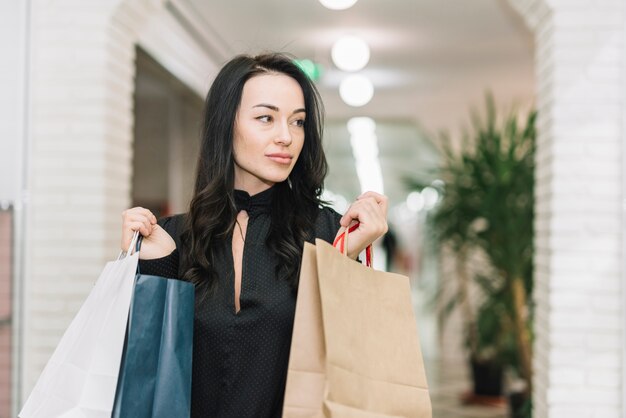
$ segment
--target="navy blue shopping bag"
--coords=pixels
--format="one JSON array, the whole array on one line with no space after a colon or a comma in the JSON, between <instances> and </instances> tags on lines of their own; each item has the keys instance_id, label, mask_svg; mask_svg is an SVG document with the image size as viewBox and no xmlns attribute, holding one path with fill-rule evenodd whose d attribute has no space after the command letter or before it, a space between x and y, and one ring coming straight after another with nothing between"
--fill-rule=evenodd
<instances>
[{"instance_id":1,"label":"navy blue shopping bag","mask_svg":"<svg viewBox=\"0 0 626 418\"><path fill-rule=\"evenodd\" d=\"M191 377L194 309L194 284L184 281L148 275L137 274L130 312L126 339L112 416L114 418L184 418L190 416L191 396Z\"/></svg>"}]
</instances>

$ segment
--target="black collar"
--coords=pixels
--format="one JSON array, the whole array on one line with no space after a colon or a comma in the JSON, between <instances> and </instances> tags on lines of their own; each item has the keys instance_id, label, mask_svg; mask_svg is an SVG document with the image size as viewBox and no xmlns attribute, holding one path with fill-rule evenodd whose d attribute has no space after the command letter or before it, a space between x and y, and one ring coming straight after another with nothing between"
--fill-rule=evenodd
<instances>
[{"instance_id":1,"label":"black collar","mask_svg":"<svg viewBox=\"0 0 626 418\"><path fill-rule=\"evenodd\" d=\"M265 190L252 196L246 191L235 189L234 194L235 203L237 212L244 210L251 216L258 213L269 212L271 207L272 197L274 192L275 186L273 186Z\"/></svg>"}]
</instances>

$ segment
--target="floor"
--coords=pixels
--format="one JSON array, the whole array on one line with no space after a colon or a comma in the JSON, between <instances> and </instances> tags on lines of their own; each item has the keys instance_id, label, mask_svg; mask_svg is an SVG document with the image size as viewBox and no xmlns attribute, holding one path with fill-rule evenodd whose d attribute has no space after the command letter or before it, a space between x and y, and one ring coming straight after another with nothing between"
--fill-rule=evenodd
<instances>
[{"instance_id":1,"label":"floor","mask_svg":"<svg viewBox=\"0 0 626 418\"><path fill-rule=\"evenodd\" d=\"M433 418L508 418L506 407L495 407L473 406L462 405L460 400L462 395L469 389L470 385L466 366L462 362L457 364L442 363L438 361L430 361L426 365L429 382L430 393L433 409Z\"/></svg>"},{"instance_id":2,"label":"floor","mask_svg":"<svg viewBox=\"0 0 626 418\"><path fill-rule=\"evenodd\" d=\"M440 335L436 316L430 306L433 295L436 289L440 274L440 265L437 253L431 246L424 246L419 277L413 277L412 290L412 298L417 321L422 352L425 362L426 371L433 409L433 418L508 418L508 411L506 406L491 407L463 405L461 401L463 394L468 393L471 386L468 366L460 356L457 360L428 360L440 357L450 357L463 348L461 338L452 339L448 337L456 335L454 326L450 321L447 325L448 334ZM457 325L456 333L462 332L460 321ZM446 350L441 347L445 344Z\"/></svg>"}]
</instances>

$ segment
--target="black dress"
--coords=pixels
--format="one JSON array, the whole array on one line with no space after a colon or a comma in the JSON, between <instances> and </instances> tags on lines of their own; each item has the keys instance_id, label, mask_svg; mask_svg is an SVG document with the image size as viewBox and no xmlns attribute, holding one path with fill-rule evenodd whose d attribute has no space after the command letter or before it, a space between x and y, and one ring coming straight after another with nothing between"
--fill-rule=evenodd
<instances>
[{"instance_id":1,"label":"black dress","mask_svg":"<svg viewBox=\"0 0 626 418\"><path fill-rule=\"evenodd\" d=\"M217 293L209 298L196 298L194 332L191 417L196 418L204 417L235 418L272 418L281 416L296 301L294 293L287 282L275 277L276 258L264 244L271 224L269 210L274 187L250 197L246 192L235 190L235 196L238 210L245 209L249 216L243 254L240 311L235 314L234 291L234 270L232 252L232 235L225 239L216 261L216 268L219 275ZM177 278L182 277L179 265L180 236L184 214L158 220L160 225L175 239L177 247L170 255L156 260L140 260L141 273ZM314 237L332 242L339 228L340 215L330 208L321 207L315 225Z\"/></svg>"}]
</instances>

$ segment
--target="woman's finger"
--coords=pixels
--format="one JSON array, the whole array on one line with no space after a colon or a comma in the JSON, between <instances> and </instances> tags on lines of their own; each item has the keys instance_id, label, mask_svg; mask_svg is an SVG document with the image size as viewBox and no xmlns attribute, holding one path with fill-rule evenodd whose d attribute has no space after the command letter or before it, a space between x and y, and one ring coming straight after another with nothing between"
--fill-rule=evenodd
<instances>
[{"instance_id":1,"label":"woman's finger","mask_svg":"<svg viewBox=\"0 0 626 418\"><path fill-rule=\"evenodd\" d=\"M358 220L358 209L357 209L355 204L353 203L347 210L344 214L340 220L340 225L344 227L348 227L352 222L354 220Z\"/></svg>"},{"instance_id":2,"label":"woman's finger","mask_svg":"<svg viewBox=\"0 0 626 418\"><path fill-rule=\"evenodd\" d=\"M139 231L139 233L145 237L148 237L151 233L153 228L152 225L146 225L145 222L131 222L127 224L127 226L132 232Z\"/></svg>"},{"instance_id":3,"label":"woman's finger","mask_svg":"<svg viewBox=\"0 0 626 418\"><path fill-rule=\"evenodd\" d=\"M369 202L369 204L364 204L362 207L362 211L360 217L363 221L364 227L371 233L373 233L378 236L383 235L386 231L386 222L381 212L381 208L377 206L374 202Z\"/></svg>"},{"instance_id":4,"label":"woman's finger","mask_svg":"<svg viewBox=\"0 0 626 418\"><path fill-rule=\"evenodd\" d=\"M386 218L386 198L378 202L374 198L370 197L360 200L363 202L363 206L369 209L370 218L369 223L375 223L377 230L382 234L386 233L388 229Z\"/></svg>"},{"instance_id":5,"label":"woman's finger","mask_svg":"<svg viewBox=\"0 0 626 418\"><path fill-rule=\"evenodd\" d=\"M156 217L150 211L146 209L141 210L133 211L129 213L126 217L127 220L132 221L145 221L147 224L152 225L156 224Z\"/></svg>"},{"instance_id":6,"label":"woman's finger","mask_svg":"<svg viewBox=\"0 0 626 418\"><path fill-rule=\"evenodd\" d=\"M388 205L388 200L387 196L371 191L369 191L364 193L357 198L357 202L359 200L370 198L373 198L378 205L382 208L383 212L383 213L386 217Z\"/></svg>"},{"instance_id":7,"label":"woman's finger","mask_svg":"<svg viewBox=\"0 0 626 418\"><path fill-rule=\"evenodd\" d=\"M132 240L135 231L137 231L145 237L149 237L157 226L157 219L151 211L142 207L133 207L122 212L122 249L126 249Z\"/></svg>"},{"instance_id":8,"label":"woman's finger","mask_svg":"<svg viewBox=\"0 0 626 418\"><path fill-rule=\"evenodd\" d=\"M146 226L144 222L125 222L124 227L122 235L121 248L125 250L129 246L135 231L139 231L139 233L145 237L149 236L151 234L153 227L152 225Z\"/></svg>"},{"instance_id":9,"label":"woman's finger","mask_svg":"<svg viewBox=\"0 0 626 418\"><path fill-rule=\"evenodd\" d=\"M152 225L157 223L157 219L153 213L150 210L146 209L142 209L141 213L146 216L146 217Z\"/></svg>"},{"instance_id":10,"label":"woman's finger","mask_svg":"<svg viewBox=\"0 0 626 418\"><path fill-rule=\"evenodd\" d=\"M138 215L142 215L146 217L152 224L156 224L157 220L153 213L149 210L141 207L135 207L126 210L122 212L122 216L124 219Z\"/></svg>"},{"instance_id":11,"label":"woman's finger","mask_svg":"<svg viewBox=\"0 0 626 418\"><path fill-rule=\"evenodd\" d=\"M128 217L125 221L123 225L124 229L128 231L140 231L144 236L144 231L152 231L152 225L148 219L143 215L133 215L135 216Z\"/></svg>"},{"instance_id":12,"label":"woman's finger","mask_svg":"<svg viewBox=\"0 0 626 418\"><path fill-rule=\"evenodd\" d=\"M355 202L349 208L340 221L341 226L347 227L352 221L356 220L362 224L362 226L358 228L368 230L371 228L378 232L383 232L386 224L386 221L381 209L377 204L374 199L369 198Z\"/></svg>"},{"instance_id":13,"label":"woman's finger","mask_svg":"<svg viewBox=\"0 0 626 418\"><path fill-rule=\"evenodd\" d=\"M381 215L385 215L375 199L371 197L365 197L352 203L351 205L342 218L340 222L344 226L348 219L358 219L358 214L361 207L367 207L375 211L380 211Z\"/></svg>"}]
</instances>

